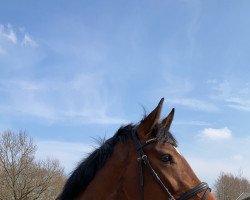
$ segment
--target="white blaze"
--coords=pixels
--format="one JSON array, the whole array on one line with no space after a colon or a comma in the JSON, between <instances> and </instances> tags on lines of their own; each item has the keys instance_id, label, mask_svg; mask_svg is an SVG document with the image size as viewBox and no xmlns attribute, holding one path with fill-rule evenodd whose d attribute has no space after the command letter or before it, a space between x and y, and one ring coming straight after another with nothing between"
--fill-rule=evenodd
<instances>
[{"instance_id":1,"label":"white blaze","mask_svg":"<svg viewBox=\"0 0 250 200\"><path fill-rule=\"evenodd\" d=\"M175 148L174 146L174 149L180 154L178 155L182 155L176 146Z\"/></svg>"}]
</instances>

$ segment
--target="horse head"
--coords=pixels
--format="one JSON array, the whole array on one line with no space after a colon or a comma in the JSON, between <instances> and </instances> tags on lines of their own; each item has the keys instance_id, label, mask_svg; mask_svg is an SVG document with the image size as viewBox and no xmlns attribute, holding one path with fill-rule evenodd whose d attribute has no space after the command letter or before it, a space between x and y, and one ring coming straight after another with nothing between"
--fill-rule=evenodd
<instances>
[{"instance_id":1,"label":"horse head","mask_svg":"<svg viewBox=\"0 0 250 200\"><path fill-rule=\"evenodd\" d=\"M139 123L135 125L131 124L122 127L116 132L114 136L107 140L98 148L91 153L73 172L66 183L63 191L58 200L80 199L78 200L92 199L99 200L103 199L136 200L159 200L168 198L174 200L176 199L181 200L192 199L211 200L215 199L209 187L206 183L200 181L182 154L180 154L177 148L177 141L171 133L170 129L174 116L174 108L165 118L161 120L160 116L164 99L161 99L156 108Z\"/></svg>"}]
</instances>

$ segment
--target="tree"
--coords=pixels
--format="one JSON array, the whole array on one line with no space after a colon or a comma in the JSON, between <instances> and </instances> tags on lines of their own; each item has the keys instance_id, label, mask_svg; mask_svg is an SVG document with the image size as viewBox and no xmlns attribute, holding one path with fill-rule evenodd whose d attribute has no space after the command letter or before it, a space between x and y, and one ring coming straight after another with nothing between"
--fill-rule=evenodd
<instances>
[{"instance_id":1,"label":"tree","mask_svg":"<svg viewBox=\"0 0 250 200\"><path fill-rule=\"evenodd\" d=\"M55 199L61 190L63 186L65 180L64 171L60 166L57 160L48 159L44 161L36 161L35 159L36 145L33 144L32 138L28 137L26 133L21 131L17 134L10 131L4 131L0 136L0 200L43 200Z\"/></svg>"},{"instance_id":2,"label":"tree","mask_svg":"<svg viewBox=\"0 0 250 200\"><path fill-rule=\"evenodd\" d=\"M214 188L215 186L215 193L218 199L219 200L235 200L238 196L244 192L249 192L250 190L250 183L246 178L242 177L242 173L241 173L238 175L234 175L230 173L227 173L221 172L215 183Z\"/></svg>"}]
</instances>

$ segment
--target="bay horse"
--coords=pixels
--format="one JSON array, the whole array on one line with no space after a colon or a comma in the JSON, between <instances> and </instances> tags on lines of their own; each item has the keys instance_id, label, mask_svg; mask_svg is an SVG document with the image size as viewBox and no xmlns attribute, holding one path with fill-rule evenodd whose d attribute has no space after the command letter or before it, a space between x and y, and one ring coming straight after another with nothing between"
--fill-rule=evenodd
<instances>
[{"instance_id":1,"label":"bay horse","mask_svg":"<svg viewBox=\"0 0 250 200\"><path fill-rule=\"evenodd\" d=\"M162 98L156 108L136 125L130 124L122 127L118 129L114 136L104 142L100 147L96 149L86 158L82 161L67 180L62 192L57 199L60 200L161 200L165 199L174 200L185 200L189 199L214 200L215 198L206 182L201 182L195 174L186 160L179 152L177 148L177 141L170 132L170 128L174 115L174 107L166 118L160 121L160 115L164 99Z\"/></svg>"}]
</instances>

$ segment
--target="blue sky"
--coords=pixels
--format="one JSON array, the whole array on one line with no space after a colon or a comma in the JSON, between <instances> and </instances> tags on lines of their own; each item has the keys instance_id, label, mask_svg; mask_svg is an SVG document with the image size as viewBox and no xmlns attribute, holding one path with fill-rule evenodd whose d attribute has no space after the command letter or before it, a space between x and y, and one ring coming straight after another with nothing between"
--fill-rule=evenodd
<instances>
[{"instance_id":1,"label":"blue sky","mask_svg":"<svg viewBox=\"0 0 250 200\"><path fill-rule=\"evenodd\" d=\"M143 114L142 104L150 112L157 104L161 97L166 97L162 116L167 115L172 107L176 107L176 114L172 127L172 131L178 140L180 149L200 178L212 183L221 171L237 174L241 170L250 180L250 173L248 169L250 165L249 139L250 95L249 67L250 61L250 24L249 1L201 1L197 0L179 1L158 0L154 1L60 1L0 1L0 130L26 130L35 140L38 145L38 158L53 157L58 158L68 174L91 148L94 144L92 137L103 136L110 137L123 124L139 121Z\"/></svg>"}]
</instances>

